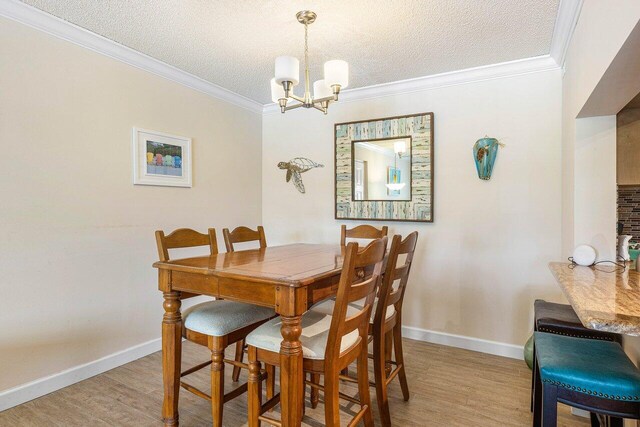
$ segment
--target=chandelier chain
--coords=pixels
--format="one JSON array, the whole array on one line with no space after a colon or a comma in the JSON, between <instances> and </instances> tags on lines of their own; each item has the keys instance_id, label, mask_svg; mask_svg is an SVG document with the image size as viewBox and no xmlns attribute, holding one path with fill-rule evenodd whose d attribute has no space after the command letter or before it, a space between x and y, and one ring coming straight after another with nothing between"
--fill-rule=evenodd
<instances>
[{"instance_id":1,"label":"chandelier chain","mask_svg":"<svg viewBox=\"0 0 640 427\"><path fill-rule=\"evenodd\" d=\"M304 53L305 57L305 101L311 101L310 92L309 75L308 58L308 25L305 21L304 28L305 26L305 49Z\"/></svg>"}]
</instances>

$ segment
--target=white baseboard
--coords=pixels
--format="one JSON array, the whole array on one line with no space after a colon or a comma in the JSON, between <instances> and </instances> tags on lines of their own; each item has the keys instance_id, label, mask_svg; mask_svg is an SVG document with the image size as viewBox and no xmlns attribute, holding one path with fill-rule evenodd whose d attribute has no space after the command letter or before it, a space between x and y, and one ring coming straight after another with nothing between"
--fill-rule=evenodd
<instances>
[{"instance_id":1,"label":"white baseboard","mask_svg":"<svg viewBox=\"0 0 640 427\"><path fill-rule=\"evenodd\" d=\"M50 393L120 366L160 350L161 350L161 340L159 338L112 354L91 362L0 392L0 412ZM515 345L469 337L405 326L402 334L406 338L476 351L517 359L523 359L523 347Z\"/></svg>"},{"instance_id":2,"label":"white baseboard","mask_svg":"<svg viewBox=\"0 0 640 427\"><path fill-rule=\"evenodd\" d=\"M109 355L96 360L16 387L0 392L0 411L2 411L50 393L112 369L130 362L155 352L161 350L161 339L158 338Z\"/></svg>"},{"instance_id":3,"label":"white baseboard","mask_svg":"<svg viewBox=\"0 0 640 427\"><path fill-rule=\"evenodd\" d=\"M403 337L416 340L437 344L465 349L479 352L522 360L524 359L523 346L487 340L465 336L433 331L409 326L402 326Z\"/></svg>"}]
</instances>

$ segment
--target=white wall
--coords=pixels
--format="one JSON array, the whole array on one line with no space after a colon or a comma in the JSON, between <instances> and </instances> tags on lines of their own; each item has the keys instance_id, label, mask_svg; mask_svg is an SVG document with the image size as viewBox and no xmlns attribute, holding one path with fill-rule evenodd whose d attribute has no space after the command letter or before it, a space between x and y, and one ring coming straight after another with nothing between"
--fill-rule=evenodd
<instances>
[{"instance_id":1,"label":"white wall","mask_svg":"<svg viewBox=\"0 0 640 427\"><path fill-rule=\"evenodd\" d=\"M406 312L403 322L408 326L512 344L523 345L530 331L533 300L538 297L558 298L560 292L547 268L547 262L560 259L561 230L561 164L560 153L561 73L556 70L386 97L333 104L327 117L307 110L265 114L263 118L263 221L272 243L300 241L338 243L340 221L334 220L334 150L333 123L434 111L435 148L435 222L431 224L389 222L390 233L406 234L416 229L420 234L415 262L405 304ZM491 181L478 180L471 150L475 141L486 135L495 136L507 145L500 150ZM314 169L302 175L308 193L299 194L275 164L302 155L327 166L322 169ZM347 222L350 227L361 222Z\"/></svg>"},{"instance_id":2,"label":"white wall","mask_svg":"<svg viewBox=\"0 0 640 427\"><path fill-rule=\"evenodd\" d=\"M584 118L575 120L640 19L640 3L636 0L616 0L615 8L610 2L584 1L579 19L567 51L562 88L562 157L563 161L562 174L563 241L562 252L565 257L570 255L575 245L582 243L594 244L602 259L615 255L616 238L615 219L615 158L610 155L615 152L615 119ZM605 154L595 169L591 163L596 156L596 151ZM596 189L591 198L588 193L590 188ZM615 115L618 111L610 111L606 115ZM589 210L589 203L596 208Z\"/></svg>"},{"instance_id":3,"label":"white wall","mask_svg":"<svg viewBox=\"0 0 640 427\"><path fill-rule=\"evenodd\" d=\"M599 260L616 260L616 223L617 219L616 206L617 201L616 184L616 115L590 118L575 119L576 138L575 145L575 163L574 214L576 219L574 227L575 244L588 244L596 248Z\"/></svg>"},{"instance_id":4,"label":"white wall","mask_svg":"<svg viewBox=\"0 0 640 427\"><path fill-rule=\"evenodd\" d=\"M0 189L0 287L4 300L0 318L0 391L67 369L160 337L163 298L157 288L157 272L150 266L157 258L153 230L186 226L202 230L261 222L261 115L231 105L14 22L0 18L0 151L2 158ZM132 186L131 135L133 125L193 138L193 189Z\"/></svg>"}]
</instances>

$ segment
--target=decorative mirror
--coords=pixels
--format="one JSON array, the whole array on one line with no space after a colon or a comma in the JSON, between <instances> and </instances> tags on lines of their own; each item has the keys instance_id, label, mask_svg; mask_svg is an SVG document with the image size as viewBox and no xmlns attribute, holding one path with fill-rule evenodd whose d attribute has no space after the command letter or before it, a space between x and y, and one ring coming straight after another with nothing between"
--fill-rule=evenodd
<instances>
[{"instance_id":1,"label":"decorative mirror","mask_svg":"<svg viewBox=\"0 0 640 427\"><path fill-rule=\"evenodd\" d=\"M335 124L335 219L348 219L433 222L433 113L418 114L356 122Z\"/></svg>"}]
</instances>

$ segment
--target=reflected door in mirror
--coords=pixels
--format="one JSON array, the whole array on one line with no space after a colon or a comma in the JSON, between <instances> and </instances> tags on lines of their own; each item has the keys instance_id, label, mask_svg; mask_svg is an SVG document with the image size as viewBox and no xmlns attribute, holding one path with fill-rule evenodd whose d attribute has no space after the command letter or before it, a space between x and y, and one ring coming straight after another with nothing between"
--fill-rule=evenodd
<instances>
[{"instance_id":1,"label":"reflected door in mirror","mask_svg":"<svg viewBox=\"0 0 640 427\"><path fill-rule=\"evenodd\" d=\"M367 200L367 162L362 160L354 160L354 200Z\"/></svg>"}]
</instances>

